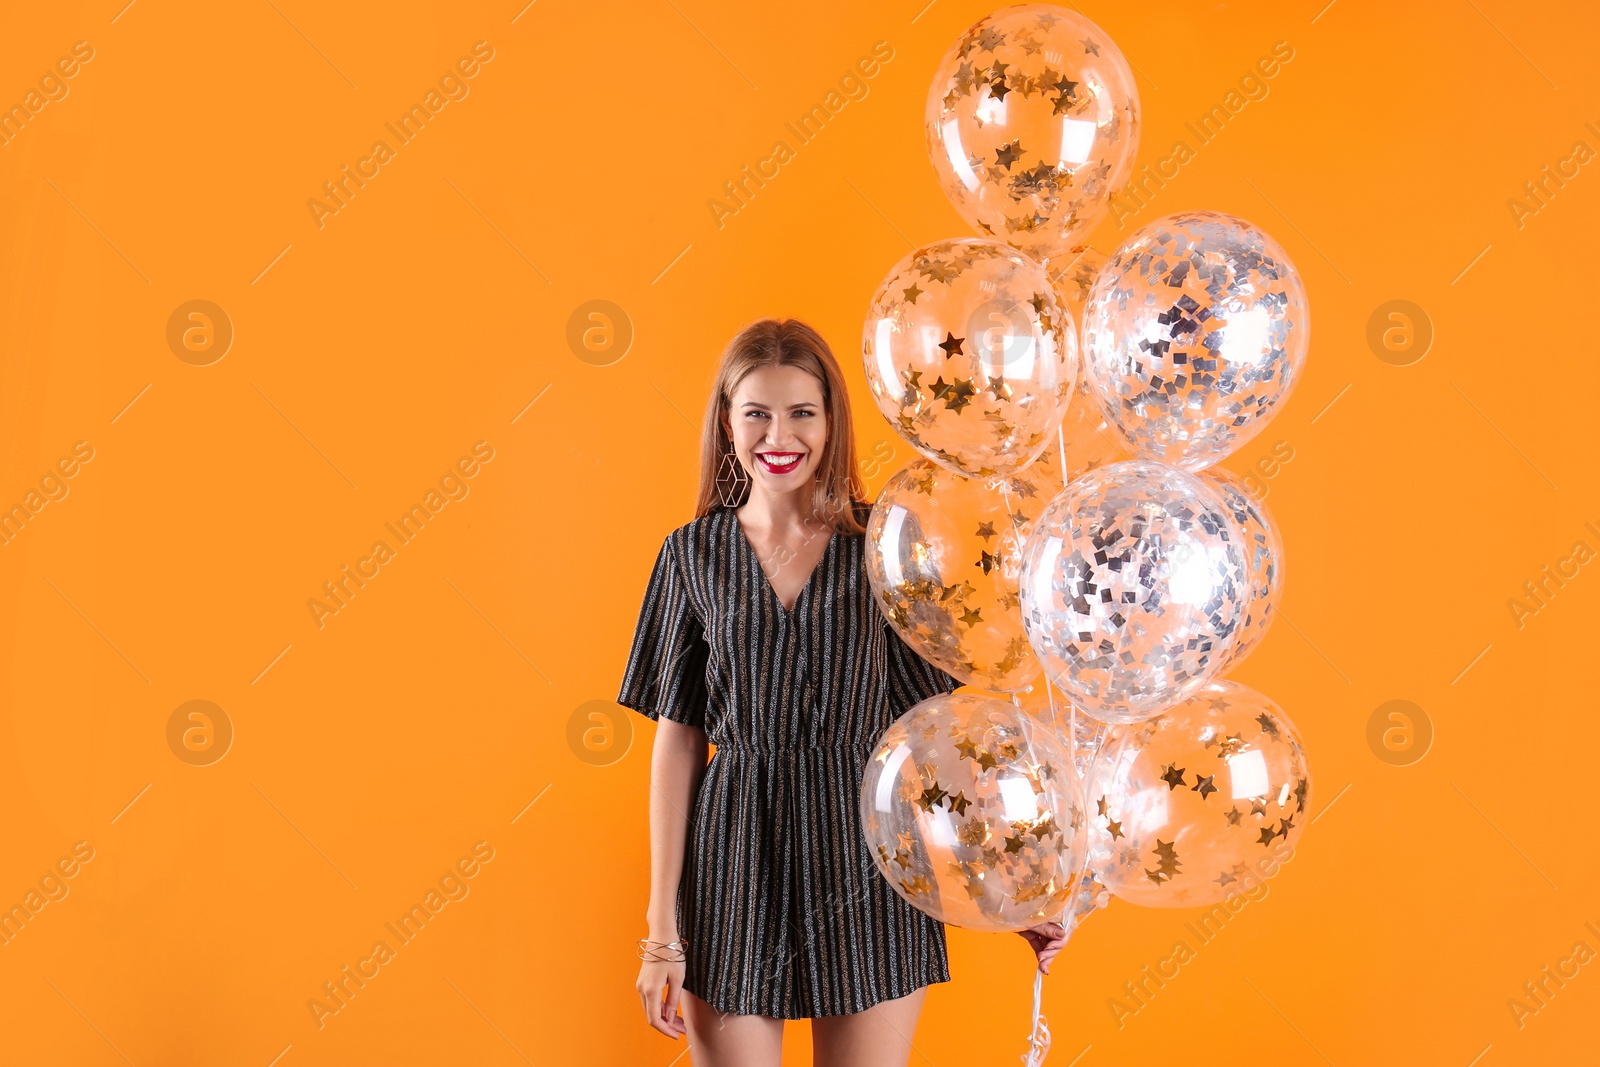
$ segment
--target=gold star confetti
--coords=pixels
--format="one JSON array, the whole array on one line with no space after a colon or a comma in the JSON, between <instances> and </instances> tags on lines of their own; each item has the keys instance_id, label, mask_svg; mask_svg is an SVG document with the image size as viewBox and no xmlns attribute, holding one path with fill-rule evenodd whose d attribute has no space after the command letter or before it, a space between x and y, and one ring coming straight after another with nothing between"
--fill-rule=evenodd
<instances>
[{"instance_id":1,"label":"gold star confetti","mask_svg":"<svg viewBox=\"0 0 1600 1067\"><path fill-rule=\"evenodd\" d=\"M1051 891L1052 880L1043 882L1030 881L1024 883L1019 886L1014 898L1018 903L1024 903L1044 896Z\"/></svg>"},{"instance_id":2,"label":"gold star confetti","mask_svg":"<svg viewBox=\"0 0 1600 1067\"><path fill-rule=\"evenodd\" d=\"M1161 841L1159 837L1153 850L1158 858L1157 871L1145 871L1146 876L1159 885L1166 880L1170 880L1180 872L1181 863L1174 849L1174 843Z\"/></svg>"},{"instance_id":3,"label":"gold star confetti","mask_svg":"<svg viewBox=\"0 0 1600 1067\"><path fill-rule=\"evenodd\" d=\"M986 27L974 38L977 49L993 52L1005 44L1005 36L993 27Z\"/></svg>"},{"instance_id":4,"label":"gold star confetti","mask_svg":"<svg viewBox=\"0 0 1600 1067\"><path fill-rule=\"evenodd\" d=\"M1229 735L1219 743L1218 757L1224 760L1243 751L1247 748L1240 735Z\"/></svg>"},{"instance_id":5,"label":"gold star confetti","mask_svg":"<svg viewBox=\"0 0 1600 1067\"><path fill-rule=\"evenodd\" d=\"M948 794L935 783L921 791L917 800L918 805L926 812L930 812L943 801Z\"/></svg>"},{"instance_id":6,"label":"gold star confetti","mask_svg":"<svg viewBox=\"0 0 1600 1067\"><path fill-rule=\"evenodd\" d=\"M950 410L959 414L971 401L976 392L972 379L955 378L943 397Z\"/></svg>"}]
</instances>

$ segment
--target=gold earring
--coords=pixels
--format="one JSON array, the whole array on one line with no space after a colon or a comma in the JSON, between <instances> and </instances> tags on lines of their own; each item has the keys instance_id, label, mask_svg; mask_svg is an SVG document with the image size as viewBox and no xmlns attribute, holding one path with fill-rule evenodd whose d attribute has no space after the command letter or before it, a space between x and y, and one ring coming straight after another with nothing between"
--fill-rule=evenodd
<instances>
[{"instance_id":1,"label":"gold earring","mask_svg":"<svg viewBox=\"0 0 1600 1067\"><path fill-rule=\"evenodd\" d=\"M735 451L731 447L722 459L716 481L717 490L720 503L727 508L732 508L741 503L750 483L750 476L739 461Z\"/></svg>"}]
</instances>

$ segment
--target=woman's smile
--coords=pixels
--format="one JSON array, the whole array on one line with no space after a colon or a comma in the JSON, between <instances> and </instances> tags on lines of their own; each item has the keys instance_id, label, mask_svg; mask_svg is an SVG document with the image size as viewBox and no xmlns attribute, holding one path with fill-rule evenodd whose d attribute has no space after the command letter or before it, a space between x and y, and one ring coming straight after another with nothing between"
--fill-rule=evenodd
<instances>
[{"instance_id":1,"label":"woman's smile","mask_svg":"<svg viewBox=\"0 0 1600 1067\"><path fill-rule=\"evenodd\" d=\"M804 452L772 451L756 453L756 457L764 470L769 473L776 475L786 474L799 469L799 462L804 456Z\"/></svg>"}]
</instances>

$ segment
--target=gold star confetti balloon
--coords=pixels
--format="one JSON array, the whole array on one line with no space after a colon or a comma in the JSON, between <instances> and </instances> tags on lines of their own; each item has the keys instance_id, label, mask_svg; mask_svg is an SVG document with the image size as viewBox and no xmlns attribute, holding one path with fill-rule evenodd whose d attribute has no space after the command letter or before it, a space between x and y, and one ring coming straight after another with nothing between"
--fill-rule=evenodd
<instances>
[{"instance_id":1,"label":"gold star confetti balloon","mask_svg":"<svg viewBox=\"0 0 1600 1067\"><path fill-rule=\"evenodd\" d=\"M1059 427L1059 448L1046 450L1029 470L1048 464L1055 473L1060 471L1060 452L1065 452L1068 478L1073 479L1100 466L1127 459L1120 436L1108 421L1088 388L1087 376L1080 370L1074 389L1074 396ZM1080 324L1090 288L1107 258L1097 251L1087 248L1069 258L1053 260L1049 271L1059 301L1073 315L1073 321ZM1066 484L1058 478L1057 485Z\"/></svg>"},{"instance_id":2,"label":"gold star confetti balloon","mask_svg":"<svg viewBox=\"0 0 1600 1067\"><path fill-rule=\"evenodd\" d=\"M1002 9L977 22L947 51L931 83L925 110L926 143L943 189L963 218L979 232L1006 242L1042 260L1067 254L1108 212L1112 195L1129 179L1138 145L1140 122L1139 97L1129 63L1104 31L1074 10L1036 3Z\"/></svg>"},{"instance_id":3,"label":"gold star confetti balloon","mask_svg":"<svg viewBox=\"0 0 1600 1067\"><path fill-rule=\"evenodd\" d=\"M1251 591L1239 532L1220 497L1198 477L1158 463L1132 460L1091 470L1055 498L1036 521L1024 549L1019 589L1024 629L1047 674L1076 707L1108 722L1138 722L1165 711L1217 675L1243 616Z\"/></svg>"},{"instance_id":4,"label":"gold star confetti balloon","mask_svg":"<svg viewBox=\"0 0 1600 1067\"><path fill-rule=\"evenodd\" d=\"M1309 308L1304 286L1286 253L1271 237L1244 220L1216 212L1185 212L1157 220L1136 233L1112 255L1092 286L1084 314L1085 380L1105 417L1136 457L1155 459L1190 471L1216 463L1254 437L1287 399L1301 375L1309 336Z\"/></svg>"},{"instance_id":5,"label":"gold star confetti balloon","mask_svg":"<svg viewBox=\"0 0 1600 1067\"><path fill-rule=\"evenodd\" d=\"M1213 467L1199 475L1220 497L1239 530L1251 587L1251 596L1231 647L1226 652L1221 670L1225 672L1242 661L1263 637L1274 620L1283 594L1283 542L1276 523L1264 504L1239 475L1222 467Z\"/></svg>"},{"instance_id":6,"label":"gold star confetti balloon","mask_svg":"<svg viewBox=\"0 0 1600 1067\"><path fill-rule=\"evenodd\" d=\"M1090 814L1091 869L1114 896L1134 904L1158 907L1207 906L1258 888L1293 856L1293 847L1309 821L1310 773L1299 734L1282 710L1266 696L1225 679L1208 685L1167 713L1144 723L1115 726L1102 748L1086 793Z\"/></svg>"},{"instance_id":7,"label":"gold star confetti balloon","mask_svg":"<svg viewBox=\"0 0 1600 1067\"><path fill-rule=\"evenodd\" d=\"M986 478L1023 469L1049 444L1071 400L1078 367L1077 334L1070 317L1058 304L1048 276L1038 263L1000 242L971 238L942 241L916 250L896 265L875 294L864 327L863 351L867 383L878 408L894 428L925 457L958 474Z\"/></svg>"},{"instance_id":8,"label":"gold star confetti balloon","mask_svg":"<svg viewBox=\"0 0 1600 1067\"><path fill-rule=\"evenodd\" d=\"M1053 736L1007 701L958 692L921 701L889 726L874 748L862 781L859 804L864 837L879 870L905 900L941 922L980 931L1018 931L1055 919L1065 911L1076 893L1086 860L1086 814L1081 785L1070 758Z\"/></svg>"},{"instance_id":9,"label":"gold star confetti balloon","mask_svg":"<svg viewBox=\"0 0 1600 1067\"><path fill-rule=\"evenodd\" d=\"M906 643L921 656L966 683L1001 693L1022 689L1039 676L1040 667L1022 627L1017 589L1022 545L1031 524L1058 489L1025 472L984 480L964 478L920 458L892 476L875 503L866 532L867 578L882 611Z\"/></svg>"}]
</instances>

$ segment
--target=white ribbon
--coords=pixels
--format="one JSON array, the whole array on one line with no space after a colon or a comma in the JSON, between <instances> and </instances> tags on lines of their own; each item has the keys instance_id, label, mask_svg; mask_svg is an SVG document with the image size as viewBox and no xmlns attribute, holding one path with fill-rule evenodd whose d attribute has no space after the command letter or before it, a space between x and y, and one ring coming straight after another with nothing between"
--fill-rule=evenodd
<instances>
[{"instance_id":1,"label":"white ribbon","mask_svg":"<svg viewBox=\"0 0 1600 1067\"><path fill-rule=\"evenodd\" d=\"M1027 1067L1041 1067L1049 1050L1051 1038L1046 1019L1041 1013L1042 982L1044 977L1044 973L1036 968L1033 997L1033 1020L1029 1043L1029 1050L1021 1056Z\"/></svg>"}]
</instances>

